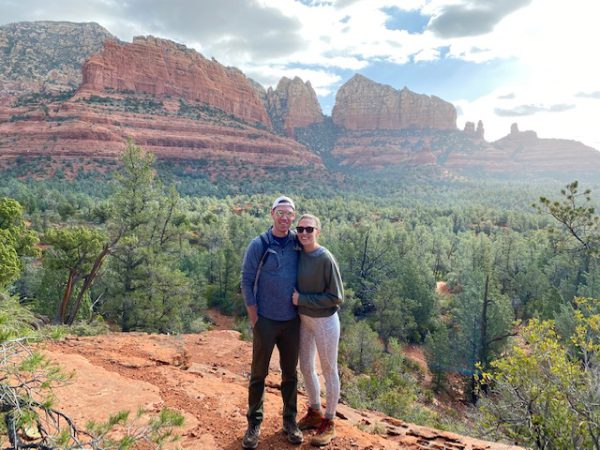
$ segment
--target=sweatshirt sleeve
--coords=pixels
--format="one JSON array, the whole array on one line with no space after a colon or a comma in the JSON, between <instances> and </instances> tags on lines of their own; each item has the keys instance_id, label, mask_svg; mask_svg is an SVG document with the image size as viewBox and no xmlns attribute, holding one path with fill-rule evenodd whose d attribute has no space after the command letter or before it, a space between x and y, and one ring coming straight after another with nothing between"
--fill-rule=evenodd
<instances>
[{"instance_id":1,"label":"sweatshirt sleeve","mask_svg":"<svg viewBox=\"0 0 600 450\"><path fill-rule=\"evenodd\" d=\"M256 298L254 292L254 285L261 256L260 251L260 245L259 238L255 238L249 245L244 255L241 274L241 292L246 306L252 306L257 304Z\"/></svg>"},{"instance_id":2,"label":"sweatshirt sleeve","mask_svg":"<svg viewBox=\"0 0 600 450\"><path fill-rule=\"evenodd\" d=\"M308 308L321 309L328 309L342 304L344 295L343 288L343 284L338 266L333 256L329 255L323 265L323 272L326 287L324 292L308 294L299 293L298 304Z\"/></svg>"}]
</instances>

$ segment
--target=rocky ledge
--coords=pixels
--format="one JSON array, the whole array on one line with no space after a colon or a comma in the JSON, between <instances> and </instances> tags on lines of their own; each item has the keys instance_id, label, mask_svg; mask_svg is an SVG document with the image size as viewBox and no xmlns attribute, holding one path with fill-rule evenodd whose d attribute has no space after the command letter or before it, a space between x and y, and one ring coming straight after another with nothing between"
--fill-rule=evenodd
<instances>
[{"instance_id":1,"label":"rocky ledge","mask_svg":"<svg viewBox=\"0 0 600 450\"><path fill-rule=\"evenodd\" d=\"M57 406L80 424L92 420L101 421L121 410L135 411L141 406L154 413L165 407L178 410L185 418L184 428L178 430L182 439L177 443L180 448L211 450L239 448L246 425L247 384L251 357L251 343L242 341L238 332L227 330L215 330L192 335L172 336L137 333L115 333L103 336L72 338L46 346L46 354L68 371L75 370L77 375L73 383L56 390ZM328 448L366 450L400 449L413 450L518 450L519 447L493 443L419 426L372 412L355 410L345 405L339 405L336 425L337 437ZM277 449L310 448L309 440L310 432L306 432L306 442L296 447L289 444L281 432L281 398L279 390L278 355L274 352L270 373L266 381L265 418L261 430L261 448ZM299 406L304 408L308 398L300 391Z\"/></svg>"}]
</instances>

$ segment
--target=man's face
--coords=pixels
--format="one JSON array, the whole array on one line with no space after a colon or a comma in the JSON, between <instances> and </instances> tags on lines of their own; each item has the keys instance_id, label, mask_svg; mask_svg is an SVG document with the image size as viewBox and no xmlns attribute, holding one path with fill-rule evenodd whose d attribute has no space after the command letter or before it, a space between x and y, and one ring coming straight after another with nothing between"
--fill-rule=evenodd
<instances>
[{"instance_id":1,"label":"man's face","mask_svg":"<svg viewBox=\"0 0 600 450\"><path fill-rule=\"evenodd\" d=\"M295 211L291 206L287 205L280 205L271 211L271 215L273 220L273 233L275 236L282 237L287 236L289 230L295 218Z\"/></svg>"}]
</instances>

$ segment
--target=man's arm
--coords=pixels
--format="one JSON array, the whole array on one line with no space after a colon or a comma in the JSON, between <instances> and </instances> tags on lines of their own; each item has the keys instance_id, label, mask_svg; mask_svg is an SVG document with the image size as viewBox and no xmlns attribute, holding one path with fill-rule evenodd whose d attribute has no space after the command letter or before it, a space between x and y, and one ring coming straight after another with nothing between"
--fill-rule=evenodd
<instances>
[{"instance_id":1,"label":"man's arm","mask_svg":"<svg viewBox=\"0 0 600 450\"><path fill-rule=\"evenodd\" d=\"M255 238L249 245L245 253L242 265L241 282L241 291L252 326L255 324L258 318L256 297L254 291L254 286L261 255L260 254L259 243Z\"/></svg>"}]
</instances>

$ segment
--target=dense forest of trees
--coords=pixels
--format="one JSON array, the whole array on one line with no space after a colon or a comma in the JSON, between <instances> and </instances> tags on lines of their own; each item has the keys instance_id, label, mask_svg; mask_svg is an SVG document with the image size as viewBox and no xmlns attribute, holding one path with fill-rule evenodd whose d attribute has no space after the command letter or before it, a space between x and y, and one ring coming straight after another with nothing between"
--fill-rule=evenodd
<instances>
[{"instance_id":1,"label":"dense forest of trees","mask_svg":"<svg viewBox=\"0 0 600 450\"><path fill-rule=\"evenodd\" d=\"M359 177L327 184L321 178L295 185L293 173L288 184L261 186L222 180L220 184L174 176L174 171L158 170L153 156L131 143L122 155L117 174L108 180L86 176L73 180L38 181L5 176L0 183L0 329L3 342L20 335L19 327L11 326L17 307L26 324L41 320L58 325L105 323L124 331L187 333L207 328L206 308L214 308L240 319L239 330L247 330L239 287L241 258L249 241L269 226L268 206L274 195L293 195L301 212L312 212L323 220L322 243L331 250L339 262L347 294L342 310L341 364L344 400L353 406L378 409L405 420L464 432L451 409L434 408L432 400L436 395L460 396L474 407L470 427L476 421L482 435L538 448L600 448L600 375L597 358L600 342L600 224L595 209L596 186L580 187L578 183L505 184L492 182L427 180L422 174L384 186ZM423 345L432 377L431 387L422 384L422 370L401 352L403 344Z\"/></svg>"}]
</instances>

